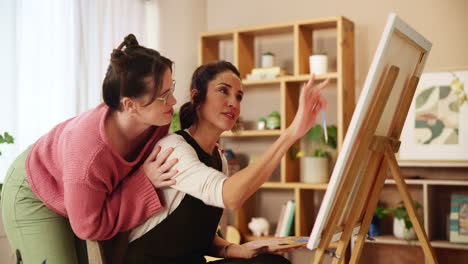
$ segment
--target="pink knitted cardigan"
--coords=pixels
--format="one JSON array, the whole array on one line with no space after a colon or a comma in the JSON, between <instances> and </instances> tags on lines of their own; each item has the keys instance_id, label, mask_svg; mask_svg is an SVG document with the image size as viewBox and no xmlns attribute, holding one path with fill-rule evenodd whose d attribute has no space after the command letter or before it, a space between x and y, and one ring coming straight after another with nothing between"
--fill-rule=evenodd
<instances>
[{"instance_id":1,"label":"pink knitted cardigan","mask_svg":"<svg viewBox=\"0 0 468 264\"><path fill-rule=\"evenodd\" d=\"M129 230L162 209L162 204L155 189L145 174L141 164L151 152L157 141L167 134L169 126L158 127L154 134L144 147L136 159L130 162L123 159L111 146L105 133L104 122L109 109L105 104L101 104L95 108L59 124L35 143L29 153L25 165L29 183L32 190L47 207L69 219L73 230L79 238L91 240L105 240L111 238L119 232Z\"/></svg>"}]
</instances>

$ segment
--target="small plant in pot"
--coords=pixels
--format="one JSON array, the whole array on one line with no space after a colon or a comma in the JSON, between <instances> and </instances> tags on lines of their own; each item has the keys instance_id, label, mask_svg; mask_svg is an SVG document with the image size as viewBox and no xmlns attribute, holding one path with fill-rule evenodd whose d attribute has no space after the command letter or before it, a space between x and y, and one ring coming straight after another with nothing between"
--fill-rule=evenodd
<instances>
[{"instance_id":1,"label":"small plant in pot","mask_svg":"<svg viewBox=\"0 0 468 264\"><path fill-rule=\"evenodd\" d=\"M274 56L275 56L273 52L268 51L268 52L263 53L261 59L262 57L261 63L261 67L264 68L269 68L274 66Z\"/></svg>"},{"instance_id":2,"label":"small plant in pot","mask_svg":"<svg viewBox=\"0 0 468 264\"><path fill-rule=\"evenodd\" d=\"M328 72L328 57L326 52L320 50L312 53L313 54L309 57L309 61L310 73L317 74L324 74Z\"/></svg>"},{"instance_id":3,"label":"small plant in pot","mask_svg":"<svg viewBox=\"0 0 468 264\"><path fill-rule=\"evenodd\" d=\"M392 214L394 217L393 228L393 232L396 237L402 239L408 240L412 240L416 239L416 234L414 230L413 225L406 209L403 202L401 201L398 207L392 209ZM421 204L417 201L412 201L414 202L414 206L416 210L422 208Z\"/></svg>"},{"instance_id":4,"label":"small plant in pot","mask_svg":"<svg viewBox=\"0 0 468 264\"><path fill-rule=\"evenodd\" d=\"M301 157L301 167L302 169L301 174L302 182L309 183L323 183L328 182L329 174L329 164L332 157L331 151L336 150L337 142L337 127L333 125L327 127L328 141L326 141L322 126L317 124L308 131L305 136L305 142L303 142L305 146L305 150L301 151L296 154L296 157Z\"/></svg>"}]
</instances>

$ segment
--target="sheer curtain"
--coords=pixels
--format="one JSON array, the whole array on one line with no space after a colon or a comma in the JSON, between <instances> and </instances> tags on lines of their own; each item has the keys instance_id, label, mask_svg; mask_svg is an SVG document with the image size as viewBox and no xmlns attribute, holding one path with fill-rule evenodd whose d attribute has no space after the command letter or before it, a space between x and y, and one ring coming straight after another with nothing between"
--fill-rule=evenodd
<instances>
[{"instance_id":1,"label":"sheer curtain","mask_svg":"<svg viewBox=\"0 0 468 264\"><path fill-rule=\"evenodd\" d=\"M2 0L0 14L5 41L0 42L0 50L8 53L2 66L1 80L0 133L7 131L15 137L15 145L0 145L0 150L3 154L0 158L0 184L9 165L19 153L58 123L90 109L101 102L101 87L112 49L118 46L127 34L134 33L143 45L147 39L146 10L149 1L141 0L15 0Z\"/></svg>"}]
</instances>

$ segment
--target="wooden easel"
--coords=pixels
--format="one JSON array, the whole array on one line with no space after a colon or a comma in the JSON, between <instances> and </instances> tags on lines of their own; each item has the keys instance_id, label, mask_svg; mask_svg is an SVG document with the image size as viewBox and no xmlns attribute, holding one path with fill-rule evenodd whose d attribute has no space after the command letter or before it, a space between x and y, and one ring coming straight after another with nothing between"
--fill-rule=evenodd
<instances>
[{"instance_id":1,"label":"wooden easel","mask_svg":"<svg viewBox=\"0 0 468 264\"><path fill-rule=\"evenodd\" d=\"M371 152L370 158L366 167L355 198L352 203L352 207L346 217L343 225L339 225L340 219L345 211L346 204L361 168L352 164L345 177L334 205L326 227L323 231L321 239L312 263L318 264L323 261L324 254L330 254L333 258L332 263L336 264L343 263L344 255L356 227L360 227L354 247L351 253L350 263L358 263L364 243L378 200L380 192L384 186L387 170L390 169L419 240L428 263L438 263L435 257L434 251L417 216L415 208L406 184L400 171L395 155L400 145L399 137L417 85L420 79L414 76L410 79L399 103L399 108L392 124L390 136L378 136L373 134L381 117L385 105L399 73L399 67L391 66L377 95L377 103L372 106L373 110L365 122L366 126L360 136L366 141L363 145L367 149L360 149L353 160L358 160ZM333 235L342 232L335 252L328 251ZM372 131L370 134L364 131Z\"/></svg>"}]
</instances>

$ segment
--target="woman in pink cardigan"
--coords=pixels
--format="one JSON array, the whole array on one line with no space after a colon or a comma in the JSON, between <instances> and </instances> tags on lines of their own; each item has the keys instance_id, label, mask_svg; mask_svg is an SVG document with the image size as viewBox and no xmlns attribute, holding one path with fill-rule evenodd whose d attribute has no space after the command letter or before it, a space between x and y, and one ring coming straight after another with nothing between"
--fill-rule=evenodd
<instances>
[{"instance_id":1,"label":"woman in pink cardigan","mask_svg":"<svg viewBox=\"0 0 468 264\"><path fill-rule=\"evenodd\" d=\"M129 35L119 47L113 51L109 67L104 80L102 93L104 102L93 109L59 124L20 155L11 166L6 176L1 198L4 225L11 246L23 263L71 264L76 263L86 263L86 248L82 240L106 240L123 231L131 229L163 208L156 189L174 184L172 177L177 172L171 169L177 160L166 160L173 149L166 150L158 156L160 148L154 148L156 142L167 134L173 113L173 106L176 102L172 77L172 61L153 50L140 46L134 35Z\"/></svg>"}]
</instances>

